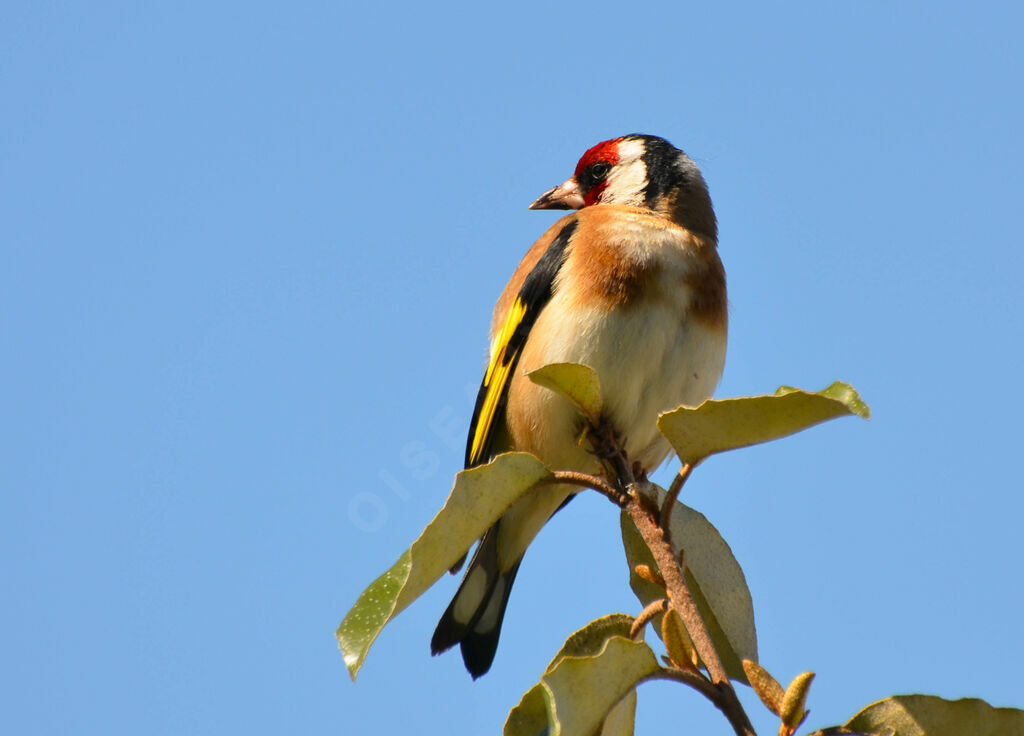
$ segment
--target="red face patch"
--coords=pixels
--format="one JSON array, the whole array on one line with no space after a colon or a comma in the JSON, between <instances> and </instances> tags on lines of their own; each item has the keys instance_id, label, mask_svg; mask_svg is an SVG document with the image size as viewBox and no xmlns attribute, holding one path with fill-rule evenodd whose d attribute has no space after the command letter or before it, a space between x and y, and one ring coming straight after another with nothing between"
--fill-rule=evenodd
<instances>
[{"instance_id":1,"label":"red face patch","mask_svg":"<svg viewBox=\"0 0 1024 736\"><path fill-rule=\"evenodd\" d=\"M586 173L588 169L596 164L602 163L612 166L616 165L619 159L618 152L618 144L622 139L616 138L599 143L586 151L580 159L574 173L574 177L581 186L585 185ZM585 207L596 203L607 186L607 180L603 179L585 191Z\"/></svg>"}]
</instances>

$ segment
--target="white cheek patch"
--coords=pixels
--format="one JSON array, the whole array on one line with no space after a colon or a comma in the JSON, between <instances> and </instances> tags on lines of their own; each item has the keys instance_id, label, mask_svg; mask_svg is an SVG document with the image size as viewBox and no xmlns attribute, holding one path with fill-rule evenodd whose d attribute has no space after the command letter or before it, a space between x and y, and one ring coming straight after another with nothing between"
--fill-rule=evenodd
<instances>
[{"instance_id":1,"label":"white cheek patch","mask_svg":"<svg viewBox=\"0 0 1024 736\"><path fill-rule=\"evenodd\" d=\"M643 160L644 146L643 142L638 140L629 140L618 143L619 162L612 170L608 177L607 188L601 198L601 202L640 206L644 205L644 189L647 183L647 174L646 165Z\"/></svg>"}]
</instances>

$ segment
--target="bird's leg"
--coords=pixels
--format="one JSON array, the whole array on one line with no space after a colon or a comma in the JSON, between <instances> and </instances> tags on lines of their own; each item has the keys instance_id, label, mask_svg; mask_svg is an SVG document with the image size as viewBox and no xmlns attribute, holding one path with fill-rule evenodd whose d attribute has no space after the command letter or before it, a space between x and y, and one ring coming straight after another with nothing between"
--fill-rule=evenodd
<instances>
[{"instance_id":1,"label":"bird's leg","mask_svg":"<svg viewBox=\"0 0 1024 736\"><path fill-rule=\"evenodd\" d=\"M614 429L607 417L601 416L596 424L589 424L587 436L591 446L591 452L602 461L607 461L622 451Z\"/></svg>"},{"instance_id":2,"label":"bird's leg","mask_svg":"<svg viewBox=\"0 0 1024 736\"><path fill-rule=\"evenodd\" d=\"M634 481L634 476L624 450L623 445L610 421L602 415L597 422L589 424L587 431L587 437L591 446L591 451L599 460L603 466L606 477L618 488L622 490L624 494L628 493L628 488Z\"/></svg>"}]
</instances>

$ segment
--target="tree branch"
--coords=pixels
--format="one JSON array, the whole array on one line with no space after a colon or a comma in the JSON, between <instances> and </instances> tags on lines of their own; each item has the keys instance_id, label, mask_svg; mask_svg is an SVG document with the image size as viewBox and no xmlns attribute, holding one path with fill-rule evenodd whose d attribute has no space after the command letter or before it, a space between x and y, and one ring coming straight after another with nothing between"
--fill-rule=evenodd
<instances>
[{"instance_id":1,"label":"tree branch","mask_svg":"<svg viewBox=\"0 0 1024 736\"><path fill-rule=\"evenodd\" d=\"M590 424L590 440L608 475L607 480L581 473L557 472L544 483L566 482L598 490L626 511L648 547L665 582L669 605L679 614L699 656L710 676L710 681L701 673L674 669L662 670L662 674L690 685L710 699L726 716L738 736L757 736L735 692L685 581L681 556L677 555L669 537L668 524L676 498L692 470L692 464L683 464L661 509L643 493L650 485L640 468L642 482L638 483L624 450L608 424ZM638 618L656 615L651 613L651 604Z\"/></svg>"},{"instance_id":2,"label":"tree branch","mask_svg":"<svg viewBox=\"0 0 1024 736\"><path fill-rule=\"evenodd\" d=\"M734 690L685 580L681 561L669 539L668 524L661 525L662 514L654 503L647 498L644 491L648 483L637 483L624 452L618 447L618 452L604 453L607 463L614 472L613 481L616 488L628 490L628 500L624 507L650 551L665 582L670 605L680 616L692 640L699 657L707 669L711 680L708 684L717 693L714 702L727 717L739 736L757 736ZM676 497L693 468L688 464L686 469L682 469L673 485ZM671 515L670 496L662 507L668 505L666 519Z\"/></svg>"},{"instance_id":3,"label":"tree branch","mask_svg":"<svg viewBox=\"0 0 1024 736\"><path fill-rule=\"evenodd\" d=\"M572 471L554 471L552 476L541 480L536 485L540 486L563 483L591 489L599 492L620 507L624 507L627 494L609 484L601 477L580 472Z\"/></svg>"},{"instance_id":4,"label":"tree branch","mask_svg":"<svg viewBox=\"0 0 1024 736\"><path fill-rule=\"evenodd\" d=\"M639 492L634 492L626 506L626 510L650 551L666 584L666 588L671 605L680 615L700 657L707 668L713 682L717 684L730 682L686 583L675 553L657 519L656 510L648 508Z\"/></svg>"},{"instance_id":5,"label":"tree branch","mask_svg":"<svg viewBox=\"0 0 1024 736\"><path fill-rule=\"evenodd\" d=\"M756 736L752 726L730 685L723 686L714 684L698 673L674 668L664 668L639 680L638 685L648 681L659 680L670 680L680 682L687 685L706 697L723 713L738 736Z\"/></svg>"}]
</instances>

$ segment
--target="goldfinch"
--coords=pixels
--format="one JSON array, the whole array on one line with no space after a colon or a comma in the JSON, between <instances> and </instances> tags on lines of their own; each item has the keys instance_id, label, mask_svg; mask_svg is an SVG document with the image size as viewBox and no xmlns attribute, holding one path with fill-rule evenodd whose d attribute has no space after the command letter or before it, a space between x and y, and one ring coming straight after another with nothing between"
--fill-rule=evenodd
<instances>
[{"instance_id":1,"label":"goldfinch","mask_svg":"<svg viewBox=\"0 0 1024 736\"><path fill-rule=\"evenodd\" d=\"M571 178L540 196L529 208L577 210L554 223L527 252L498 300L492 319L490 359L477 399L468 435L465 468L485 463L499 453L512 450L532 452L551 469L601 473L601 463L588 447L577 444L582 422L572 405L560 396L531 382L524 374L551 363L568 362L588 365L598 373L604 397L604 418L624 446L629 459L651 473L668 455L671 447L655 428L658 414L682 404L696 405L711 396L723 372L727 333L726 275L717 252L717 224L706 182L692 159L660 137L634 134L598 143L581 157ZM474 679L487 672L493 661L510 590L528 545L546 522L579 488L547 485L524 496L482 537L458 590L434 632L430 647L435 655L460 643L464 664Z\"/></svg>"}]
</instances>

